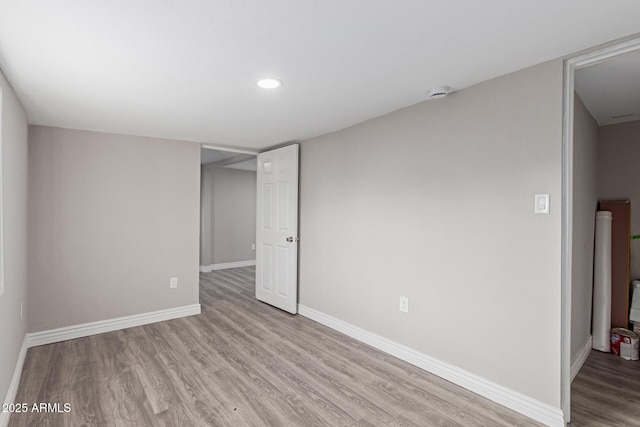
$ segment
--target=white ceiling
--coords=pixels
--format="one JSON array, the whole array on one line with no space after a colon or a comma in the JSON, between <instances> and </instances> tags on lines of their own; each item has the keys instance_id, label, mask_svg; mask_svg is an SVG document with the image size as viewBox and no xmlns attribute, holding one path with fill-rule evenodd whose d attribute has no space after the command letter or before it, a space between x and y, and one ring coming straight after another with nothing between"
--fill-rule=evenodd
<instances>
[{"instance_id":1,"label":"white ceiling","mask_svg":"<svg viewBox=\"0 0 640 427\"><path fill-rule=\"evenodd\" d=\"M240 154L233 152L211 149L203 147L201 149L201 165L209 165L212 167L221 167L252 171L257 171L257 157L244 154Z\"/></svg>"},{"instance_id":2,"label":"white ceiling","mask_svg":"<svg viewBox=\"0 0 640 427\"><path fill-rule=\"evenodd\" d=\"M235 146L260 148L330 132L426 99L428 89L446 84L458 89L541 62L640 31L640 1L626 0L321 0L135 0L0 0L0 65L26 107L30 123L73 128L181 139ZM270 75L284 80L282 89L267 92L254 86L256 79Z\"/></svg>"},{"instance_id":3,"label":"white ceiling","mask_svg":"<svg viewBox=\"0 0 640 427\"><path fill-rule=\"evenodd\" d=\"M237 169L251 171L257 171L257 159L255 156L254 158L246 160L242 162L237 163L227 166L224 167L228 168Z\"/></svg>"},{"instance_id":4,"label":"white ceiling","mask_svg":"<svg viewBox=\"0 0 640 427\"><path fill-rule=\"evenodd\" d=\"M205 148L201 148L201 164L207 164L216 162L222 160L231 158L237 156L238 154L233 152L217 150Z\"/></svg>"},{"instance_id":5,"label":"white ceiling","mask_svg":"<svg viewBox=\"0 0 640 427\"><path fill-rule=\"evenodd\" d=\"M636 52L617 57L598 64L577 70L575 74L575 89L587 108L596 120L600 126L613 124L636 120L640 120L640 50Z\"/></svg>"}]
</instances>

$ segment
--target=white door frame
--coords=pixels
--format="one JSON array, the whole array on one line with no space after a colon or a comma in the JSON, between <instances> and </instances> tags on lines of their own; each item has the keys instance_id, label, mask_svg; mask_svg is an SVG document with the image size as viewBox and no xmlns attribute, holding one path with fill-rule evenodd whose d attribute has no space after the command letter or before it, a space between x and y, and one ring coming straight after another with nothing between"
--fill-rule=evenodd
<instances>
[{"instance_id":1,"label":"white door frame","mask_svg":"<svg viewBox=\"0 0 640 427\"><path fill-rule=\"evenodd\" d=\"M571 378L571 339L572 259L573 224L573 155L574 97L575 71L610 59L628 53L640 50L640 38L590 52L564 61L563 129L562 157L562 246L561 311L561 403L565 422L570 422Z\"/></svg>"},{"instance_id":2,"label":"white door frame","mask_svg":"<svg viewBox=\"0 0 640 427\"><path fill-rule=\"evenodd\" d=\"M232 147L215 145L202 143L200 144L202 148L215 150L220 151L232 152L242 154L250 154L255 155L259 154L260 150L255 149L244 149Z\"/></svg>"}]
</instances>

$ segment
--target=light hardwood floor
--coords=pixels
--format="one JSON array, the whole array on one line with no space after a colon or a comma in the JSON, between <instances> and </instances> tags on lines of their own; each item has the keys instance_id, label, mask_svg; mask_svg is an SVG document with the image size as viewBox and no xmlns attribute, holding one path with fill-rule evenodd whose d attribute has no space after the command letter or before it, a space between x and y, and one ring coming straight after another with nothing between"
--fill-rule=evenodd
<instances>
[{"instance_id":1,"label":"light hardwood floor","mask_svg":"<svg viewBox=\"0 0 640 427\"><path fill-rule=\"evenodd\" d=\"M417 368L301 316L293 316L257 301L254 296L254 267L201 273L201 315L169 321L33 348L28 351L17 398L17 402L67 402L71 404L71 413L37 413L13 414L9 426L70 426L93 425L168 426L457 426L534 426L538 424L525 417Z\"/></svg>"},{"instance_id":2,"label":"light hardwood floor","mask_svg":"<svg viewBox=\"0 0 640 427\"><path fill-rule=\"evenodd\" d=\"M571 426L578 427L613 426L623 426L627 427L640 426L640 361L628 361L620 358L611 353L604 353L593 350L572 384L571 412L572 416Z\"/></svg>"}]
</instances>

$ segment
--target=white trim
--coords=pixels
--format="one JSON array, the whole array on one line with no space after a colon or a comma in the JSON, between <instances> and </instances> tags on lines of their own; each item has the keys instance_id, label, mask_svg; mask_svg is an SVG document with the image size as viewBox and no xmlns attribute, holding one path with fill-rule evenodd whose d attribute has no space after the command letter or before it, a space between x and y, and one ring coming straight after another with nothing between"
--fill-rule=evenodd
<instances>
[{"instance_id":1,"label":"white trim","mask_svg":"<svg viewBox=\"0 0 640 427\"><path fill-rule=\"evenodd\" d=\"M551 426L565 426L561 409L550 405L456 367L421 353L415 350L380 336L318 311L302 305L298 305L298 313L303 316L336 330L438 376L542 423Z\"/></svg>"},{"instance_id":2,"label":"white trim","mask_svg":"<svg viewBox=\"0 0 640 427\"><path fill-rule=\"evenodd\" d=\"M593 51L567 60L567 63L574 65L575 70L597 64L622 55L640 50L640 38L638 38Z\"/></svg>"},{"instance_id":3,"label":"white trim","mask_svg":"<svg viewBox=\"0 0 640 427\"><path fill-rule=\"evenodd\" d=\"M574 91L573 68L565 62L564 76L562 154L562 199L561 222L561 344L560 352L561 361L561 405L565 422L569 423L570 419L571 383L570 375L571 367L571 341L572 261L573 223L572 219L573 211L573 135Z\"/></svg>"},{"instance_id":4,"label":"white trim","mask_svg":"<svg viewBox=\"0 0 640 427\"><path fill-rule=\"evenodd\" d=\"M29 348L42 345L113 331L168 320L200 314L201 310L200 304L194 304L185 306L128 316L77 325L27 334L26 336L27 344Z\"/></svg>"},{"instance_id":5,"label":"white trim","mask_svg":"<svg viewBox=\"0 0 640 427\"><path fill-rule=\"evenodd\" d=\"M17 393L22 371L28 348L27 337L25 336L17 359L14 371L4 402L6 404L14 403ZM8 425L11 413L9 412L2 412L0 409L0 426L5 427Z\"/></svg>"},{"instance_id":6,"label":"white trim","mask_svg":"<svg viewBox=\"0 0 640 427\"><path fill-rule=\"evenodd\" d=\"M200 266L200 272L205 273L217 270L227 269L234 268L252 266L256 266L256 260L249 260L245 261L232 262L224 263L212 264L208 266Z\"/></svg>"},{"instance_id":7,"label":"white trim","mask_svg":"<svg viewBox=\"0 0 640 427\"><path fill-rule=\"evenodd\" d=\"M635 39L565 60L564 70L563 117L562 123L563 129L562 152L562 204L561 237L562 241L561 260L562 269L561 278L561 404L564 415L565 422L570 422L571 380L571 355L570 351L571 339L571 316L572 282L571 268L572 262L573 221L572 217L573 199L573 137L574 115L574 90L575 70L599 63L620 55L640 50L640 39Z\"/></svg>"},{"instance_id":8,"label":"white trim","mask_svg":"<svg viewBox=\"0 0 640 427\"><path fill-rule=\"evenodd\" d=\"M222 151L238 153L243 154L248 154L257 155L260 151L256 149L243 149L224 146L220 146L209 144L201 144L202 148L215 150Z\"/></svg>"},{"instance_id":9,"label":"white trim","mask_svg":"<svg viewBox=\"0 0 640 427\"><path fill-rule=\"evenodd\" d=\"M593 343L592 340L592 336L590 336L588 340L572 362L571 365L571 383L573 381L586 361L591 352Z\"/></svg>"}]
</instances>

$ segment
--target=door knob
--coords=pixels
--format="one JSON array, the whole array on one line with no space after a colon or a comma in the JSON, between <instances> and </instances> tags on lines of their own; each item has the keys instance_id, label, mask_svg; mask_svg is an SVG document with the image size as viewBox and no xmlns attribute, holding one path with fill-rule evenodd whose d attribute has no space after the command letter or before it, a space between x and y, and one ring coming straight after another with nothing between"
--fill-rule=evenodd
<instances>
[{"instance_id":1,"label":"door knob","mask_svg":"<svg viewBox=\"0 0 640 427\"><path fill-rule=\"evenodd\" d=\"M298 242L299 240L299 238L297 237L289 237L285 240L288 242Z\"/></svg>"}]
</instances>

